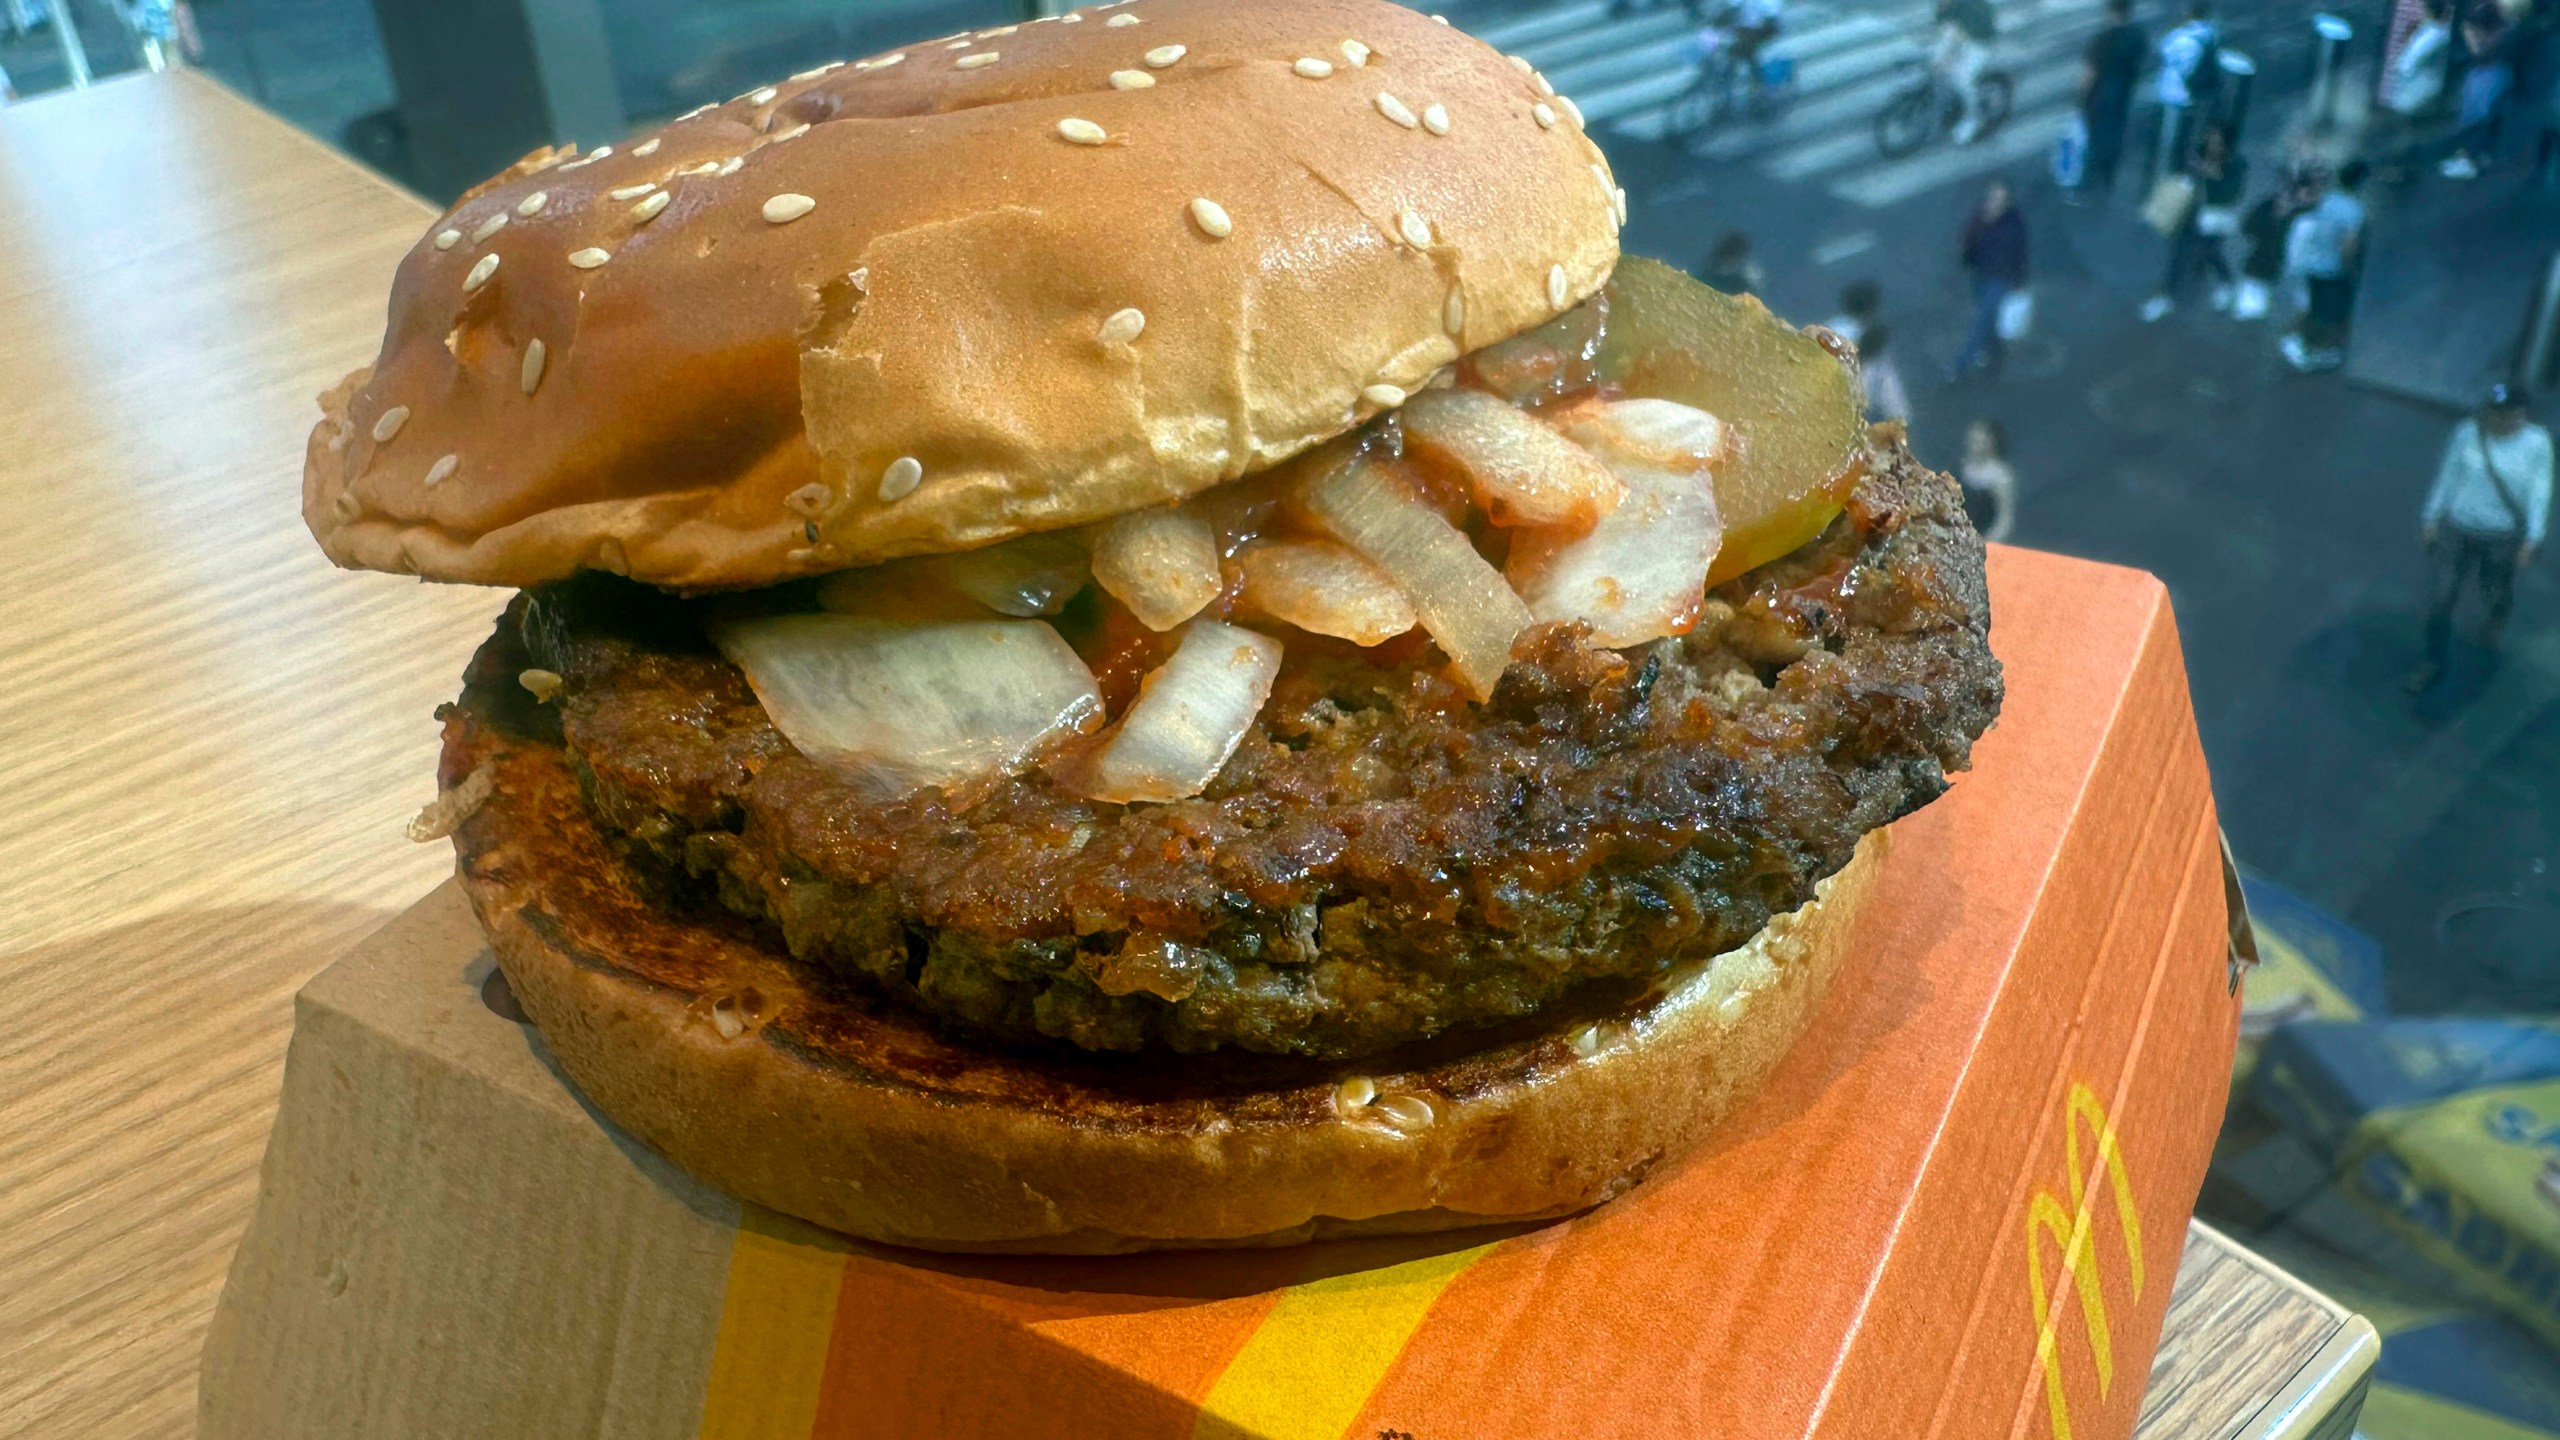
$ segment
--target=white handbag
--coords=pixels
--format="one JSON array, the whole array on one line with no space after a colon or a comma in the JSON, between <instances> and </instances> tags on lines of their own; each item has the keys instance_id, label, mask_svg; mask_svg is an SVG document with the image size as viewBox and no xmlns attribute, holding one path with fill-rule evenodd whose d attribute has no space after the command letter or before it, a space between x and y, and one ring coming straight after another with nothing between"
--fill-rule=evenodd
<instances>
[{"instance_id":1,"label":"white handbag","mask_svg":"<svg viewBox=\"0 0 2560 1440\"><path fill-rule=\"evenodd\" d=\"M2023 340L2031 331L2033 316L2033 298L2031 290L2020 288L2009 293L2002 298L1997 319L1997 332L2003 341Z\"/></svg>"}]
</instances>

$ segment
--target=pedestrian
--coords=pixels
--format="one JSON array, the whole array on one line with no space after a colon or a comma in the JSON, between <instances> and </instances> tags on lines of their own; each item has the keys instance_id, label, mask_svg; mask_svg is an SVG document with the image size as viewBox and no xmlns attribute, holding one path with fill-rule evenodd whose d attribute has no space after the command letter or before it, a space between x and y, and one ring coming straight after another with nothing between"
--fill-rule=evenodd
<instances>
[{"instance_id":1,"label":"pedestrian","mask_svg":"<svg viewBox=\"0 0 2560 1440\"><path fill-rule=\"evenodd\" d=\"M2505 43L2511 27L2495 0L2476 0L2463 18L2460 31L2470 62L2460 82L2455 147L2438 168L2447 179L2466 180L2478 178L2496 144L2499 110L2513 78Z\"/></svg>"},{"instance_id":2,"label":"pedestrian","mask_svg":"<svg viewBox=\"0 0 2560 1440\"><path fill-rule=\"evenodd\" d=\"M2355 278L2362 254L2367 212L2357 193L2369 170L2365 162L2355 159L2345 164L2314 205L2292 222L2287 239L2287 269L2304 280L2308 295L2301 324L2279 344L2284 358L2296 370L2306 372L2333 370L2343 365L2354 300Z\"/></svg>"},{"instance_id":3,"label":"pedestrian","mask_svg":"<svg viewBox=\"0 0 2560 1440\"><path fill-rule=\"evenodd\" d=\"M1911 417L1911 406L1896 360L1890 350L1891 328L1881 323L1868 325L1859 347L1859 376L1865 413L1870 421L1898 421L1907 424Z\"/></svg>"},{"instance_id":4,"label":"pedestrian","mask_svg":"<svg viewBox=\"0 0 2560 1440\"><path fill-rule=\"evenodd\" d=\"M1758 290L1764 278L1752 257L1750 240L1746 232L1730 228L1717 237L1710 250L1700 279L1710 287L1727 294L1737 295Z\"/></svg>"},{"instance_id":5,"label":"pedestrian","mask_svg":"<svg viewBox=\"0 0 2560 1440\"><path fill-rule=\"evenodd\" d=\"M1979 134L1978 77L1987 64L1997 30L1997 17L1990 0L1939 0L1934 11L1939 36L1933 65L1960 100L1960 116L1951 138L1959 146L1972 144Z\"/></svg>"},{"instance_id":6,"label":"pedestrian","mask_svg":"<svg viewBox=\"0 0 2560 1440\"><path fill-rule=\"evenodd\" d=\"M2450 57L2453 0L2425 0L2420 19L2391 60L2381 86L2380 103L2390 112L2406 122L2417 122L2434 111L2443 94Z\"/></svg>"},{"instance_id":7,"label":"pedestrian","mask_svg":"<svg viewBox=\"0 0 2560 1440\"><path fill-rule=\"evenodd\" d=\"M2132 20L2132 0L2107 0L2107 23L2085 49L2079 89L2080 110L2087 139L2081 182L2067 197L2077 204L2104 201L2112 191L2122 155L2134 90L2150 47L2146 32Z\"/></svg>"},{"instance_id":8,"label":"pedestrian","mask_svg":"<svg viewBox=\"0 0 2560 1440\"><path fill-rule=\"evenodd\" d=\"M2177 172L2191 143L2195 116L2208 110L2219 85L2219 32L2213 21L2210 0L2191 0L2184 21L2163 35L2159 48L2160 68L2155 85L2161 113L2152 173L2165 176Z\"/></svg>"},{"instance_id":9,"label":"pedestrian","mask_svg":"<svg viewBox=\"0 0 2560 1440\"><path fill-rule=\"evenodd\" d=\"M2553 485L2553 441L2548 431L2528 421L2522 390L2502 383L2491 387L2477 415L2457 423L2421 512L2421 532L2431 571L2424 658L2405 680L2411 693L2424 692L2441 678L2447 659L2452 617L2466 588L2477 585L2482 607L2481 642L2494 659L2503 627L2511 609L2516 572L2531 560L2544 539Z\"/></svg>"},{"instance_id":10,"label":"pedestrian","mask_svg":"<svg viewBox=\"0 0 2560 1440\"><path fill-rule=\"evenodd\" d=\"M1837 297L1837 313L1825 322L1825 327L1855 345L1861 345L1867 327L1874 323L1880 310L1882 290L1874 280L1859 280L1844 286Z\"/></svg>"},{"instance_id":11,"label":"pedestrian","mask_svg":"<svg viewBox=\"0 0 2560 1440\"><path fill-rule=\"evenodd\" d=\"M2236 277L2224 248L2225 239L2240 231L2239 203L2246 187L2247 161L2236 152L2228 126L2219 122L2207 126L2184 172L2192 187L2192 201L2170 238L2164 275L2158 290L2143 303L2140 314L2146 324L2164 318L2199 272L2211 274L2210 304L2218 312L2230 310L2234 302Z\"/></svg>"},{"instance_id":12,"label":"pedestrian","mask_svg":"<svg viewBox=\"0 0 2560 1440\"><path fill-rule=\"evenodd\" d=\"M1966 341L1954 364L1959 380L1980 371L1996 372L2005 352L2001 331L2002 311L2010 296L2023 292L2028 280L2028 233L2006 179L1994 177L1966 224L1961 241L1961 261L1971 280L1975 311Z\"/></svg>"},{"instance_id":13,"label":"pedestrian","mask_svg":"<svg viewBox=\"0 0 2560 1440\"><path fill-rule=\"evenodd\" d=\"M1985 542L2005 542L2014 527L2017 488L2004 427L1997 420L1977 419L1969 427L1958 471L1966 512Z\"/></svg>"}]
</instances>

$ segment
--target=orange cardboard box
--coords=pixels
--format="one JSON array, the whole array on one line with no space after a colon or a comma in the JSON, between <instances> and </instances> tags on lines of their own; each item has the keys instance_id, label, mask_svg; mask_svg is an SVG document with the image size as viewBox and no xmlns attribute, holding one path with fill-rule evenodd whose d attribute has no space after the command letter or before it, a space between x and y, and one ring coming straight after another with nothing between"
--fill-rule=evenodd
<instances>
[{"instance_id":1,"label":"orange cardboard box","mask_svg":"<svg viewBox=\"0 0 2560 1440\"><path fill-rule=\"evenodd\" d=\"M1763 1094L1709 1145L1609 1207L1547 1226L1278 1250L1065 1260L934 1257L850 1242L736 1203L680 1176L582 1106L544 1062L539 1040L478 1001L491 962L449 885L305 990L260 1203L208 1343L200 1406L206 1436L1129 1437L1411 1440L1640 1436L2122 1439L2130 1433L2223 1101L2240 1010L2227 957L2224 865L2165 590L2144 574L2028 552L1993 550L1994 645L2008 670L2008 708L1948 797L1902 823L1836 990Z\"/></svg>"}]
</instances>

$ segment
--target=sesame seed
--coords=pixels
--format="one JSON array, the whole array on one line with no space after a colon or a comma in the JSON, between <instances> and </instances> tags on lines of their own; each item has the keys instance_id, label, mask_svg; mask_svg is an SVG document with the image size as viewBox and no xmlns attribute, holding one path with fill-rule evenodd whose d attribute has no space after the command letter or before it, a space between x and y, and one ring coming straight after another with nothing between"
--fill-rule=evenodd
<instances>
[{"instance_id":1,"label":"sesame seed","mask_svg":"<svg viewBox=\"0 0 2560 1440\"><path fill-rule=\"evenodd\" d=\"M1398 232L1407 244L1417 249L1427 249L1432 242L1430 227L1425 219L1416 210L1408 209L1400 213L1397 222Z\"/></svg>"},{"instance_id":2,"label":"sesame seed","mask_svg":"<svg viewBox=\"0 0 2560 1440\"><path fill-rule=\"evenodd\" d=\"M1566 272L1561 264L1551 265L1547 280L1547 292L1552 306L1557 309L1564 309L1569 293Z\"/></svg>"},{"instance_id":3,"label":"sesame seed","mask_svg":"<svg viewBox=\"0 0 2560 1440\"><path fill-rule=\"evenodd\" d=\"M516 207L515 213L521 217L531 217L545 208L549 199L547 191L536 191L521 200Z\"/></svg>"},{"instance_id":4,"label":"sesame seed","mask_svg":"<svg viewBox=\"0 0 2560 1440\"><path fill-rule=\"evenodd\" d=\"M1411 129L1418 125L1418 119L1407 105L1391 93L1382 91L1376 96L1375 105L1381 114L1400 126Z\"/></svg>"},{"instance_id":5,"label":"sesame seed","mask_svg":"<svg viewBox=\"0 0 2560 1440\"><path fill-rule=\"evenodd\" d=\"M394 406L382 412L372 427L371 436L377 444L386 443L395 437L412 413L407 406Z\"/></svg>"},{"instance_id":6,"label":"sesame seed","mask_svg":"<svg viewBox=\"0 0 2560 1440\"><path fill-rule=\"evenodd\" d=\"M1376 383L1363 388L1361 394L1363 399L1384 408L1392 408L1402 404L1408 396L1402 388L1390 384Z\"/></svg>"},{"instance_id":7,"label":"sesame seed","mask_svg":"<svg viewBox=\"0 0 2560 1440\"><path fill-rule=\"evenodd\" d=\"M973 39L967 38L962 38L951 42L944 48L954 50L967 49L975 43Z\"/></svg>"},{"instance_id":8,"label":"sesame seed","mask_svg":"<svg viewBox=\"0 0 2560 1440\"><path fill-rule=\"evenodd\" d=\"M1542 129L1552 129L1557 122L1557 116L1553 108L1542 102L1533 105L1532 114L1536 121Z\"/></svg>"},{"instance_id":9,"label":"sesame seed","mask_svg":"<svg viewBox=\"0 0 2560 1440\"><path fill-rule=\"evenodd\" d=\"M1542 74L1532 69L1530 73L1534 86L1541 96L1551 98L1555 96L1556 92L1552 84Z\"/></svg>"},{"instance_id":10,"label":"sesame seed","mask_svg":"<svg viewBox=\"0 0 2560 1440\"><path fill-rule=\"evenodd\" d=\"M744 156L733 156L720 163L713 173L714 178L726 177L735 173L743 166Z\"/></svg>"},{"instance_id":11,"label":"sesame seed","mask_svg":"<svg viewBox=\"0 0 2560 1440\"><path fill-rule=\"evenodd\" d=\"M646 223L667 208L672 198L669 192L661 190L651 194L632 207L631 215L637 222Z\"/></svg>"},{"instance_id":12,"label":"sesame seed","mask_svg":"<svg viewBox=\"0 0 2560 1440\"><path fill-rule=\"evenodd\" d=\"M1229 214L1221 204L1206 197L1194 197L1187 206L1192 219L1203 232L1213 238L1224 238L1232 233L1233 223Z\"/></svg>"},{"instance_id":13,"label":"sesame seed","mask_svg":"<svg viewBox=\"0 0 2560 1440\"><path fill-rule=\"evenodd\" d=\"M708 160L678 172L679 174L702 175L714 175L721 169L722 162L715 160Z\"/></svg>"},{"instance_id":14,"label":"sesame seed","mask_svg":"<svg viewBox=\"0 0 2560 1440\"><path fill-rule=\"evenodd\" d=\"M1330 62L1314 57L1301 57L1295 61L1292 67L1296 74L1305 78L1318 79L1329 77L1334 73L1334 67Z\"/></svg>"},{"instance_id":15,"label":"sesame seed","mask_svg":"<svg viewBox=\"0 0 2560 1440\"><path fill-rule=\"evenodd\" d=\"M458 229L449 228L435 234L433 245L439 250L449 250L463 237Z\"/></svg>"},{"instance_id":16,"label":"sesame seed","mask_svg":"<svg viewBox=\"0 0 2560 1440\"><path fill-rule=\"evenodd\" d=\"M1449 135L1451 127L1448 113L1444 105L1435 102L1426 107L1421 116L1423 127L1436 137Z\"/></svg>"},{"instance_id":17,"label":"sesame seed","mask_svg":"<svg viewBox=\"0 0 2560 1440\"><path fill-rule=\"evenodd\" d=\"M520 369L520 381L522 392L529 396L535 393L543 377L548 349L542 339L535 338L528 341L523 356Z\"/></svg>"},{"instance_id":18,"label":"sesame seed","mask_svg":"<svg viewBox=\"0 0 2560 1440\"><path fill-rule=\"evenodd\" d=\"M1119 70L1110 73L1109 82L1115 89L1130 90L1150 88L1156 84L1155 77L1143 70Z\"/></svg>"},{"instance_id":19,"label":"sesame seed","mask_svg":"<svg viewBox=\"0 0 2560 1440\"><path fill-rule=\"evenodd\" d=\"M432 487L451 477L459 467L458 455L449 453L434 461L422 478L422 484L427 487Z\"/></svg>"},{"instance_id":20,"label":"sesame seed","mask_svg":"<svg viewBox=\"0 0 2560 1440\"><path fill-rule=\"evenodd\" d=\"M960 56L955 63L956 68L964 70L976 69L997 63L1001 52L987 51Z\"/></svg>"},{"instance_id":21,"label":"sesame seed","mask_svg":"<svg viewBox=\"0 0 2560 1440\"><path fill-rule=\"evenodd\" d=\"M1017 32L1020 26L1015 23L1003 26L988 29L977 32L979 38L1006 36Z\"/></svg>"},{"instance_id":22,"label":"sesame seed","mask_svg":"<svg viewBox=\"0 0 2560 1440\"><path fill-rule=\"evenodd\" d=\"M794 513L810 519L818 518L832 506L835 497L832 489L823 483L811 482L791 492L784 500L785 507Z\"/></svg>"},{"instance_id":23,"label":"sesame seed","mask_svg":"<svg viewBox=\"0 0 2560 1440\"><path fill-rule=\"evenodd\" d=\"M773 143L781 143L799 138L809 132L812 127L810 122L800 122L771 137Z\"/></svg>"},{"instance_id":24,"label":"sesame seed","mask_svg":"<svg viewBox=\"0 0 2560 1440\"><path fill-rule=\"evenodd\" d=\"M1338 1109L1357 1110L1365 1108L1375 1100L1377 1092L1374 1082L1366 1076L1352 1076L1340 1082L1334 1090L1334 1102Z\"/></svg>"},{"instance_id":25,"label":"sesame seed","mask_svg":"<svg viewBox=\"0 0 2560 1440\"><path fill-rule=\"evenodd\" d=\"M608 198L617 201L630 200L656 191L659 187L652 181L616 188L608 191Z\"/></svg>"},{"instance_id":26,"label":"sesame seed","mask_svg":"<svg viewBox=\"0 0 2560 1440\"><path fill-rule=\"evenodd\" d=\"M1102 322L1097 335L1098 340L1106 345L1131 343L1142 334L1146 325L1146 317L1141 310L1131 307L1115 311Z\"/></svg>"},{"instance_id":27,"label":"sesame seed","mask_svg":"<svg viewBox=\"0 0 2560 1440\"><path fill-rule=\"evenodd\" d=\"M876 57L856 62L853 68L862 71L888 68L902 62L906 57L904 52L894 52L886 56Z\"/></svg>"},{"instance_id":28,"label":"sesame seed","mask_svg":"<svg viewBox=\"0 0 2560 1440\"><path fill-rule=\"evenodd\" d=\"M510 217L502 210L489 216L473 230L471 238L475 244L485 241L507 225Z\"/></svg>"},{"instance_id":29,"label":"sesame seed","mask_svg":"<svg viewBox=\"0 0 2560 1440\"><path fill-rule=\"evenodd\" d=\"M482 256L472 267L464 279L463 288L467 293L477 291L495 274L500 262L500 257L493 253Z\"/></svg>"},{"instance_id":30,"label":"sesame seed","mask_svg":"<svg viewBox=\"0 0 2560 1440\"><path fill-rule=\"evenodd\" d=\"M563 171L577 168L594 163L610 156L615 152L613 146L606 145L557 167Z\"/></svg>"},{"instance_id":31,"label":"sesame seed","mask_svg":"<svg viewBox=\"0 0 2560 1440\"><path fill-rule=\"evenodd\" d=\"M1171 44L1153 48L1145 52L1142 58L1147 67L1157 69L1167 68L1180 61L1187 53L1187 47L1179 44Z\"/></svg>"},{"instance_id":32,"label":"sesame seed","mask_svg":"<svg viewBox=\"0 0 2560 1440\"><path fill-rule=\"evenodd\" d=\"M1462 334L1464 327L1466 308L1463 291L1460 287L1453 285L1444 302L1443 317L1444 329L1453 336Z\"/></svg>"},{"instance_id":33,"label":"sesame seed","mask_svg":"<svg viewBox=\"0 0 2560 1440\"><path fill-rule=\"evenodd\" d=\"M1081 23L1084 17L1081 13L1070 12L1056 18L1062 23Z\"/></svg>"},{"instance_id":34,"label":"sesame seed","mask_svg":"<svg viewBox=\"0 0 2560 1440\"><path fill-rule=\"evenodd\" d=\"M662 138L653 138L636 146L632 153L636 156L644 157L656 154L662 145Z\"/></svg>"},{"instance_id":35,"label":"sesame seed","mask_svg":"<svg viewBox=\"0 0 2560 1440\"><path fill-rule=\"evenodd\" d=\"M922 463L913 456L902 456L891 462L884 470L879 487L879 497L885 501L896 501L914 492L922 480Z\"/></svg>"},{"instance_id":36,"label":"sesame seed","mask_svg":"<svg viewBox=\"0 0 2560 1440\"><path fill-rule=\"evenodd\" d=\"M1340 44L1339 49L1349 64L1355 67L1364 67L1373 53L1369 47L1355 39L1345 39Z\"/></svg>"},{"instance_id":37,"label":"sesame seed","mask_svg":"<svg viewBox=\"0 0 2560 1440\"><path fill-rule=\"evenodd\" d=\"M1524 57L1514 54L1505 57L1507 61L1523 74L1533 73L1533 65Z\"/></svg>"},{"instance_id":38,"label":"sesame seed","mask_svg":"<svg viewBox=\"0 0 2560 1440\"><path fill-rule=\"evenodd\" d=\"M1135 25L1140 23L1140 17L1130 14L1113 15L1106 23L1107 26L1117 28Z\"/></svg>"},{"instance_id":39,"label":"sesame seed","mask_svg":"<svg viewBox=\"0 0 2560 1440\"><path fill-rule=\"evenodd\" d=\"M362 513L362 503L350 492L343 491L333 499L333 509L342 519L352 521Z\"/></svg>"},{"instance_id":40,"label":"sesame seed","mask_svg":"<svg viewBox=\"0 0 2560 1440\"><path fill-rule=\"evenodd\" d=\"M521 671L517 677L521 687L541 702L548 703L561 692L565 684L564 677L554 671L541 668L528 668Z\"/></svg>"},{"instance_id":41,"label":"sesame seed","mask_svg":"<svg viewBox=\"0 0 2560 1440\"><path fill-rule=\"evenodd\" d=\"M749 103L760 106L770 102L777 96L779 90L771 85L758 88L746 97Z\"/></svg>"},{"instance_id":42,"label":"sesame seed","mask_svg":"<svg viewBox=\"0 0 2560 1440\"><path fill-rule=\"evenodd\" d=\"M788 78L794 81L806 81L818 78L842 66L845 62L839 60L829 62L814 68L795 73Z\"/></svg>"},{"instance_id":43,"label":"sesame seed","mask_svg":"<svg viewBox=\"0 0 2560 1440\"><path fill-rule=\"evenodd\" d=\"M567 258L569 264L576 268L591 269L599 267L607 263L611 258L610 252L596 247L585 247L570 253Z\"/></svg>"},{"instance_id":44,"label":"sesame seed","mask_svg":"<svg viewBox=\"0 0 2560 1440\"><path fill-rule=\"evenodd\" d=\"M1601 1025L1594 1023L1578 1028L1569 1039L1569 1046L1577 1055L1587 1058L1597 1054L1603 1043L1603 1035Z\"/></svg>"},{"instance_id":45,"label":"sesame seed","mask_svg":"<svg viewBox=\"0 0 2560 1440\"><path fill-rule=\"evenodd\" d=\"M1428 16L1432 21L1441 25L1446 26L1450 23L1445 15L1435 13Z\"/></svg>"},{"instance_id":46,"label":"sesame seed","mask_svg":"<svg viewBox=\"0 0 2560 1440\"><path fill-rule=\"evenodd\" d=\"M1108 136L1102 126L1091 121L1069 116L1057 122L1056 131L1061 137L1073 143L1084 145L1099 145L1107 142Z\"/></svg>"},{"instance_id":47,"label":"sesame seed","mask_svg":"<svg viewBox=\"0 0 2560 1440\"><path fill-rule=\"evenodd\" d=\"M691 120L715 108L716 104L707 102L676 118L678 123Z\"/></svg>"},{"instance_id":48,"label":"sesame seed","mask_svg":"<svg viewBox=\"0 0 2560 1440\"><path fill-rule=\"evenodd\" d=\"M1582 113L1577 105L1568 97L1559 94L1555 97L1555 103L1577 128L1586 128Z\"/></svg>"},{"instance_id":49,"label":"sesame seed","mask_svg":"<svg viewBox=\"0 0 2560 1440\"><path fill-rule=\"evenodd\" d=\"M804 194L785 192L767 198L762 208L763 217L771 224L786 224L810 213L817 206L814 199Z\"/></svg>"},{"instance_id":50,"label":"sesame seed","mask_svg":"<svg viewBox=\"0 0 2560 1440\"><path fill-rule=\"evenodd\" d=\"M1627 193L1623 187L1612 187L1612 206L1620 225L1624 225L1628 218L1628 202Z\"/></svg>"}]
</instances>

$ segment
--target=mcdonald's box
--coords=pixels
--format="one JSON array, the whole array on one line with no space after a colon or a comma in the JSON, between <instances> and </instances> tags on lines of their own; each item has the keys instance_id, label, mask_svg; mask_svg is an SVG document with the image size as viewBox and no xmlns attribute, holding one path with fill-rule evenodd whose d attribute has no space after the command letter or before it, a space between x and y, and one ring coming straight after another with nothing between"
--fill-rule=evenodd
<instances>
[{"instance_id":1,"label":"mcdonald's box","mask_svg":"<svg viewBox=\"0 0 2560 1440\"><path fill-rule=\"evenodd\" d=\"M199 1416L207 1440L367 1437L1265 1437L1269 1440L1481 1440L1652 1435L2120 1439L2130 1434L2227 1089L2241 1005L2228 878L2166 591L2142 573L1995 547L1993 640L2009 676L2006 713L1947 796L1902 823L1833 994L1767 1087L1706 1146L1600 1210L1546 1225L1264 1250L1062 1259L939 1256L856 1243L744 1205L689 1180L583 1104L510 1008L461 895L445 886L305 988L255 1218L235 1258L204 1357Z\"/></svg>"}]
</instances>

